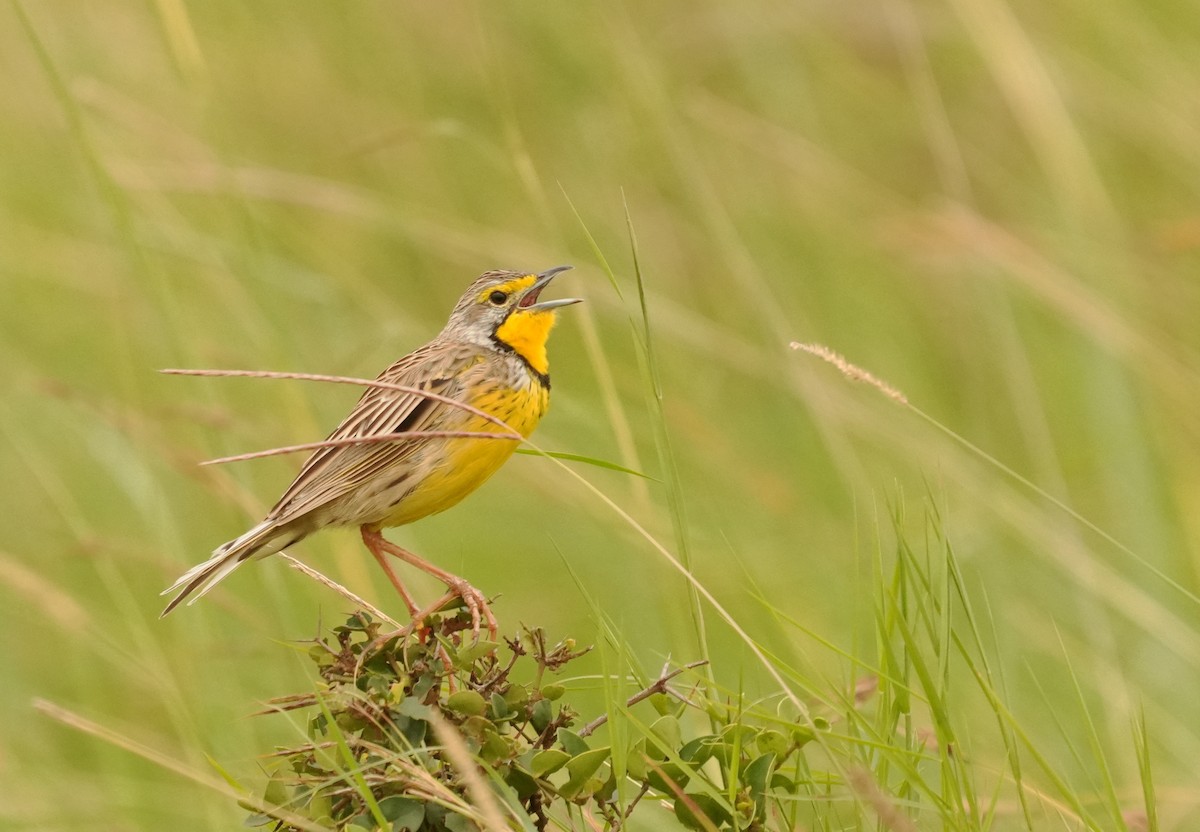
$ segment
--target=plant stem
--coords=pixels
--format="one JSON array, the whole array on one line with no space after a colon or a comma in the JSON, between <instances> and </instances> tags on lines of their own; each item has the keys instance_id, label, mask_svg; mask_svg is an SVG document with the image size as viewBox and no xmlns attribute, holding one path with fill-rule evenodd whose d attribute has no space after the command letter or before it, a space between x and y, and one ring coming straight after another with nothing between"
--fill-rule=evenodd
<instances>
[{"instance_id":1,"label":"plant stem","mask_svg":"<svg viewBox=\"0 0 1200 832\"><path fill-rule=\"evenodd\" d=\"M631 707L657 693L667 693L666 685L669 681L687 671L708 664L708 660L698 660L668 673L665 669L658 679L650 685L629 698L626 703L626 707ZM586 737L603 725L608 719L608 714L599 716L579 731L579 737Z\"/></svg>"}]
</instances>

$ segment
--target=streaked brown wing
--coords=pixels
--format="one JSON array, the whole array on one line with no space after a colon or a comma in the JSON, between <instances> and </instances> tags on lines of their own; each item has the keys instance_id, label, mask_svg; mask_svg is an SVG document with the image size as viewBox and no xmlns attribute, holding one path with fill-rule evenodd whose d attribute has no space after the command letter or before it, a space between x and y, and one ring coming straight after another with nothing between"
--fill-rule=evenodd
<instances>
[{"instance_id":1,"label":"streaked brown wing","mask_svg":"<svg viewBox=\"0 0 1200 832\"><path fill-rule=\"evenodd\" d=\"M286 522L346 495L383 470L402 461L420 445L422 438L410 440L318 449L308 458L295 479L266 518ZM445 421L452 406L425 397L384 388L368 388L350 413L327 439L337 439L372 436L426 430ZM462 391L456 379L457 371L474 357L475 348L465 345L455 348L442 343L434 349L427 345L399 360L380 375L378 380L426 390L451 398L457 398Z\"/></svg>"}]
</instances>

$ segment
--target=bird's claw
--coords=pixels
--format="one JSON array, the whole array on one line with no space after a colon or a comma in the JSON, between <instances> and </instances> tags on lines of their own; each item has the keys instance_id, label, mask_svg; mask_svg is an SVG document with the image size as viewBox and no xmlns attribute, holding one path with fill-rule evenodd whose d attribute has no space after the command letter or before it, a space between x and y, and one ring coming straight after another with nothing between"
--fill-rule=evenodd
<instances>
[{"instance_id":1,"label":"bird's claw","mask_svg":"<svg viewBox=\"0 0 1200 832\"><path fill-rule=\"evenodd\" d=\"M458 597L462 599L471 615L471 627L472 635L475 641L479 641L481 626L485 621L490 636L493 641L498 633L498 623L490 608L487 599L482 592L475 588L464 579L459 578L447 583L449 590L449 597Z\"/></svg>"}]
</instances>

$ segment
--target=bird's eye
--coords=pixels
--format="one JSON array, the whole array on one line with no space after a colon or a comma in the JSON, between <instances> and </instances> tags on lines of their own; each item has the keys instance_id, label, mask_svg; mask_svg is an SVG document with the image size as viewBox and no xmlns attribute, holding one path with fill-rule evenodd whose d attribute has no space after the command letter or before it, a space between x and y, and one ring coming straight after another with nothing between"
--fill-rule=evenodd
<instances>
[{"instance_id":1,"label":"bird's eye","mask_svg":"<svg viewBox=\"0 0 1200 832\"><path fill-rule=\"evenodd\" d=\"M489 297L490 302L494 305L499 306L503 305L507 301L508 297L507 293L498 290L492 292Z\"/></svg>"}]
</instances>

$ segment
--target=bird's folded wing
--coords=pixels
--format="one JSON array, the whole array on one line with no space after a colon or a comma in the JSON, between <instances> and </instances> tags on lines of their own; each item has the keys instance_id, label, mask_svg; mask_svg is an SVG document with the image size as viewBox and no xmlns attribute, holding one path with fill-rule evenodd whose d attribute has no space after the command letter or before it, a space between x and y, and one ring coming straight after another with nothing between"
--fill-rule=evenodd
<instances>
[{"instance_id":1,"label":"bird's folded wing","mask_svg":"<svg viewBox=\"0 0 1200 832\"><path fill-rule=\"evenodd\" d=\"M398 434L398 440L318 449L308 459L295 479L268 515L268 519L286 522L349 493L390 467L402 464L425 440L420 436L406 441L402 434L431 430L455 429L464 420L453 417L463 413L451 405L416 394L383 388L368 388L350 414L329 436L330 440ZM398 362L383 373L378 380L428 391L447 398L458 399L463 393L456 368L462 368L463 356L429 356L418 350Z\"/></svg>"}]
</instances>

